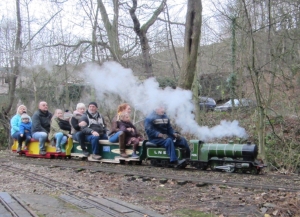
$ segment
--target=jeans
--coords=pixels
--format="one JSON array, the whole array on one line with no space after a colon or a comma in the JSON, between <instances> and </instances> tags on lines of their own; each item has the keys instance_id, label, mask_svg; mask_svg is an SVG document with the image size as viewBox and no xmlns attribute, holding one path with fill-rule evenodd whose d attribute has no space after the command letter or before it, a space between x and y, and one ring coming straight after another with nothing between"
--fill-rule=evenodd
<instances>
[{"instance_id":1,"label":"jeans","mask_svg":"<svg viewBox=\"0 0 300 217\"><path fill-rule=\"evenodd\" d=\"M119 131L114 134L109 138L109 142L114 143L120 142L119 141L119 136L122 131Z\"/></svg>"},{"instance_id":2,"label":"jeans","mask_svg":"<svg viewBox=\"0 0 300 217\"><path fill-rule=\"evenodd\" d=\"M46 151L45 148L45 143L47 139L47 133L45 132L35 132L34 134L33 132L32 138L39 141L39 147L40 151Z\"/></svg>"},{"instance_id":3,"label":"jeans","mask_svg":"<svg viewBox=\"0 0 300 217\"><path fill-rule=\"evenodd\" d=\"M173 140L170 138L164 139L160 138L156 138L158 139L149 140L149 142L156 144L156 145L165 147L167 153L170 158L170 162L174 162L178 160L177 155L176 157L175 146Z\"/></svg>"},{"instance_id":4,"label":"jeans","mask_svg":"<svg viewBox=\"0 0 300 217\"><path fill-rule=\"evenodd\" d=\"M74 140L78 141L81 147L82 151L86 151L87 149L85 142L85 136L83 132L79 131L80 132L77 132L72 136Z\"/></svg>"},{"instance_id":5,"label":"jeans","mask_svg":"<svg viewBox=\"0 0 300 217\"><path fill-rule=\"evenodd\" d=\"M22 145L22 142L25 141L25 146L29 146L28 145L30 141L31 137L28 133L24 133L22 138L20 135L20 132L18 131L16 132L11 136L18 141L19 147L23 146Z\"/></svg>"},{"instance_id":6,"label":"jeans","mask_svg":"<svg viewBox=\"0 0 300 217\"><path fill-rule=\"evenodd\" d=\"M59 133L55 133L54 136L56 140L56 148L61 148L61 145L65 144L67 141L67 136L66 136L61 132L57 132Z\"/></svg>"},{"instance_id":7,"label":"jeans","mask_svg":"<svg viewBox=\"0 0 300 217\"><path fill-rule=\"evenodd\" d=\"M105 140L109 139L108 138L106 134L103 134L99 136L89 135L88 134L85 138L85 140L89 142L90 144L91 142L92 148L92 153L98 155L99 155L99 141L100 139Z\"/></svg>"}]
</instances>

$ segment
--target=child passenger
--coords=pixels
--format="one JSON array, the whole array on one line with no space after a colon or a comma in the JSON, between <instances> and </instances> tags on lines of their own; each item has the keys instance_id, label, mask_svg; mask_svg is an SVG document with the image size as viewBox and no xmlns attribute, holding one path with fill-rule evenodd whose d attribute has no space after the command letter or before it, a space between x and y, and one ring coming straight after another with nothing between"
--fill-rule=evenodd
<instances>
[{"instance_id":1,"label":"child passenger","mask_svg":"<svg viewBox=\"0 0 300 217\"><path fill-rule=\"evenodd\" d=\"M130 115L127 113L124 112L120 114L119 119L120 117L119 125L119 129L125 133L125 143L127 146L132 145L133 147L133 152L131 158L139 158L139 157L136 153L137 148L139 144L139 142L143 140L142 136L137 132L136 128L132 123L130 119Z\"/></svg>"},{"instance_id":2,"label":"child passenger","mask_svg":"<svg viewBox=\"0 0 300 217\"><path fill-rule=\"evenodd\" d=\"M30 141L31 137L31 129L32 123L30 117L25 113L24 112L21 116L21 122L19 128L20 135L20 139L18 141L18 145L17 152L18 154L21 150L22 146L22 141L26 140L25 141L25 145L24 150L27 150L27 147Z\"/></svg>"},{"instance_id":3,"label":"child passenger","mask_svg":"<svg viewBox=\"0 0 300 217\"><path fill-rule=\"evenodd\" d=\"M56 152L58 153L65 152L63 145L66 144L68 137L71 137L70 130L71 132L71 127L69 122L68 120L64 120L64 115L62 110L61 109L57 109L56 108L55 113L51 121L50 130L50 132L48 136L49 141L54 142L55 142L56 146Z\"/></svg>"}]
</instances>

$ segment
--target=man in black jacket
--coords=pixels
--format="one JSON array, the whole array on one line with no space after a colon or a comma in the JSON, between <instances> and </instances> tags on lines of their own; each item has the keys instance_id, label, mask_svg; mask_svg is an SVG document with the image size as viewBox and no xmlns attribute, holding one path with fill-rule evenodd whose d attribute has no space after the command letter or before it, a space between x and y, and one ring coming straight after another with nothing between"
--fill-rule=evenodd
<instances>
[{"instance_id":1,"label":"man in black jacket","mask_svg":"<svg viewBox=\"0 0 300 217\"><path fill-rule=\"evenodd\" d=\"M106 132L107 131L104 119L100 113L98 111L98 106L96 102L90 102L88 106L88 110L81 117L79 122L83 122L82 121L86 123L86 125L82 127L82 131L85 135L85 140L91 143L93 152L92 157L95 160L99 160L102 158L99 154L99 141L100 139L107 140L108 138Z\"/></svg>"},{"instance_id":2,"label":"man in black jacket","mask_svg":"<svg viewBox=\"0 0 300 217\"><path fill-rule=\"evenodd\" d=\"M48 135L50 131L50 126L52 115L48 110L48 106L46 102L45 101L41 101L38 107L38 111L35 112L32 117L32 127L31 132L32 130L32 138L39 141L39 150L40 148L39 154L42 155L46 155L45 143L47 139Z\"/></svg>"}]
</instances>

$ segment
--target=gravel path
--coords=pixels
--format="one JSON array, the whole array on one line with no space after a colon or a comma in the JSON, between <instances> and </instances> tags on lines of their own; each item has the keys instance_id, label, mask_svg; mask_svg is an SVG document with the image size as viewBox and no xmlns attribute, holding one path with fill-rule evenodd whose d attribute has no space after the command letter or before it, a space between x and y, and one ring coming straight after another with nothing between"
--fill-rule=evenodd
<instances>
[{"instance_id":1,"label":"gravel path","mask_svg":"<svg viewBox=\"0 0 300 217\"><path fill-rule=\"evenodd\" d=\"M85 170L79 172L74 169L51 167L51 161L49 161L49 166L24 165L13 162L16 156L11 156L5 164L31 171L71 185L90 193L103 197L111 197L115 198L156 211L166 216L241 216L262 216L267 213L273 216L300 216L300 192L289 192L244 188L238 188L226 186L226 180L230 180L246 181L250 184L260 183L281 184L300 186L300 178L286 179L279 180L275 178L270 177L221 173L214 173L179 171L188 176L200 174L204 177L209 177L212 179L224 179L224 185L202 185L198 183L179 183L174 180L167 180L166 184L154 178L145 179L145 178L116 174L105 172L96 172ZM1 182L0 191L10 192L8 193L43 195L58 195L60 192L43 185L27 178L22 175L5 171L0 166L0 184ZM179 172L174 170L168 169L155 168L158 174L175 174ZM140 170L146 172L154 169L146 166L133 166L132 170ZM108 167L128 169L127 165L118 165L102 164L98 166ZM68 161L72 164L85 165L90 165L90 162L86 162Z\"/></svg>"}]
</instances>

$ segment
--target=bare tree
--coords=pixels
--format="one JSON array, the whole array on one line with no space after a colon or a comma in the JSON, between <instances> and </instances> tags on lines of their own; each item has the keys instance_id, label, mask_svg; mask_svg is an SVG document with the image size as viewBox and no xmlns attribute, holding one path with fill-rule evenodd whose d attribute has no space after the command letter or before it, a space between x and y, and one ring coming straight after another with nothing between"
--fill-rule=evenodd
<instances>
[{"instance_id":1,"label":"bare tree","mask_svg":"<svg viewBox=\"0 0 300 217\"><path fill-rule=\"evenodd\" d=\"M150 53L150 48L147 36L147 32L148 30L153 24L157 19L160 14L163 10L166 3L166 0L162 0L160 6L156 9L151 17L145 24L141 26L140 22L137 17L136 14L137 4L137 0L132 0L133 5L132 6L129 11L132 19L133 20L134 28L135 33L137 34L140 40L141 48L142 48L143 62L145 69L146 74L148 78L153 76L153 71Z\"/></svg>"}]
</instances>

